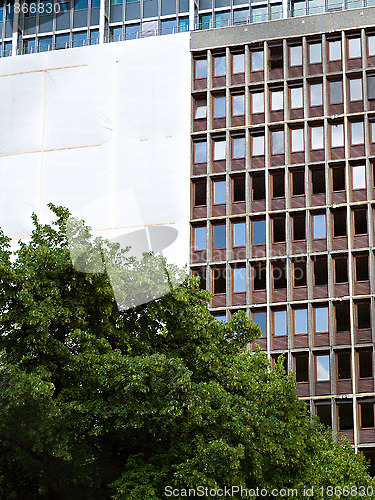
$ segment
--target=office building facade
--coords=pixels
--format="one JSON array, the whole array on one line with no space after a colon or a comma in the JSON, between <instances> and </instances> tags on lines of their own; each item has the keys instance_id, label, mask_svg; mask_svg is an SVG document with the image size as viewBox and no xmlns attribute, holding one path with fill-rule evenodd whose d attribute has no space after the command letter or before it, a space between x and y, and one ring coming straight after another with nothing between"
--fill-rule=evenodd
<instances>
[{"instance_id":1,"label":"office building facade","mask_svg":"<svg viewBox=\"0 0 375 500\"><path fill-rule=\"evenodd\" d=\"M285 367L296 371L297 393L322 420L372 459L375 445L374 400L374 346L375 322L374 293L375 111L375 9L370 8L291 20L281 20L259 26L253 25L192 33L192 147L191 270L201 277L203 285L213 293L212 312L219 320L228 320L236 310L243 309L262 328L263 336L258 341L274 363L285 352Z\"/></svg>"}]
</instances>

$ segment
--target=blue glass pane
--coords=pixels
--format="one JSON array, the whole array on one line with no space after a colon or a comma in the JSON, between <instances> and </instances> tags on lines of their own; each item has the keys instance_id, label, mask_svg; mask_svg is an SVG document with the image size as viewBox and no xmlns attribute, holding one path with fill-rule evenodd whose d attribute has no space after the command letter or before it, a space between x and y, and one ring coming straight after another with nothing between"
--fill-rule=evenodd
<instances>
[{"instance_id":1,"label":"blue glass pane","mask_svg":"<svg viewBox=\"0 0 375 500\"><path fill-rule=\"evenodd\" d=\"M246 290L246 268L234 268L233 271L233 292L245 292Z\"/></svg>"},{"instance_id":2,"label":"blue glass pane","mask_svg":"<svg viewBox=\"0 0 375 500\"><path fill-rule=\"evenodd\" d=\"M99 43L99 30L92 30L91 33L91 45L94 45Z\"/></svg>"},{"instance_id":3,"label":"blue glass pane","mask_svg":"<svg viewBox=\"0 0 375 500\"><path fill-rule=\"evenodd\" d=\"M266 336L267 330L267 316L266 312L254 312L254 321L260 328L263 334L263 336Z\"/></svg>"},{"instance_id":4,"label":"blue glass pane","mask_svg":"<svg viewBox=\"0 0 375 500\"><path fill-rule=\"evenodd\" d=\"M200 28L203 29L208 29L212 28L212 15L208 14L206 15L201 15L200 18Z\"/></svg>"},{"instance_id":5,"label":"blue glass pane","mask_svg":"<svg viewBox=\"0 0 375 500\"><path fill-rule=\"evenodd\" d=\"M253 224L253 243L254 245L259 244L265 244L266 235L265 232L265 223L264 219L259 221L254 221Z\"/></svg>"},{"instance_id":6,"label":"blue glass pane","mask_svg":"<svg viewBox=\"0 0 375 500\"><path fill-rule=\"evenodd\" d=\"M226 199L226 181L216 181L218 182L214 182L214 204L218 204L225 203Z\"/></svg>"},{"instance_id":7,"label":"blue glass pane","mask_svg":"<svg viewBox=\"0 0 375 500\"><path fill-rule=\"evenodd\" d=\"M206 78L207 76L207 59L199 59L195 61L195 78Z\"/></svg>"},{"instance_id":8,"label":"blue glass pane","mask_svg":"<svg viewBox=\"0 0 375 500\"><path fill-rule=\"evenodd\" d=\"M221 96L219 97L215 97L214 100L214 118L218 118L225 117L225 96Z\"/></svg>"},{"instance_id":9,"label":"blue glass pane","mask_svg":"<svg viewBox=\"0 0 375 500\"><path fill-rule=\"evenodd\" d=\"M217 225L213 226L214 238L214 248L225 248L226 246L226 227L223 223L223 225Z\"/></svg>"},{"instance_id":10,"label":"blue glass pane","mask_svg":"<svg viewBox=\"0 0 375 500\"><path fill-rule=\"evenodd\" d=\"M40 38L39 41L39 52L44 52L52 49L52 37L46 37L44 38Z\"/></svg>"},{"instance_id":11,"label":"blue glass pane","mask_svg":"<svg viewBox=\"0 0 375 500\"><path fill-rule=\"evenodd\" d=\"M294 334L307 334L307 309L296 309L294 312L295 330Z\"/></svg>"},{"instance_id":12,"label":"blue glass pane","mask_svg":"<svg viewBox=\"0 0 375 500\"><path fill-rule=\"evenodd\" d=\"M315 328L316 332L328 332L328 307L320 307L315 309Z\"/></svg>"},{"instance_id":13,"label":"blue glass pane","mask_svg":"<svg viewBox=\"0 0 375 500\"><path fill-rule=\"evenodd\" d=\"M314 215L313 218L313 238L326 238L326 218L325 214L320 214L318 215Z\"/></svg>"},{"instance_id":14,"label":"blue glass pane","mask_svg":"<svg viewBox=\"0 0 375 500\"><path fill-rule=\"evenodd\" d=\"M12 55L12 42L10 41L8 42L4 42L4 57L8 57Z\"/></svg>"},{"instance_id":15,"label":"blue glass pane","mask_svg":"<svg viewBox=\"0 0 375 500\"><path fill-rule=\"evenodd\" d=\"M195 228L194 229L194 241L195 245L194 246L194 250L205 250L206 248L206 227L197 227Z\"/></svg>"},{"instance_id":16,"label":"blue glass pane","mask_svg":"<svg viewBox=\"0 0 375 500\"><path fill-rule=\"evenodd\" d=\"M176 0L161 0L161 16L175 14L176 12Z\"/></svg>"},{"instance_id":17,"label":"blue glass pane","mask_svg":"<svg viewBox=\"0 0 375 500\"><path fill-rule=\"evenodd\" d=\"M8 3L6 6L6 19L9 20L13 20L14 16L14 5Z\"/></svg>"},{"instance_id":18,"label":"blue glass pane","mask_svg":"<svg viewBox=\"0 0 375 500\"><path fill-rule=\"evenodd\" d=\"M100 0L91 0L91 8L99 8L100 6Z\"/></svg>"},{"instance_id":19,"label":"blue glass pane","mask_svg":"<svg viewBox=\"0 0 375 500\"><path fill-rule=\"evenodd\" d=\"M217 28L222 27L226 27L230 25L230 12L220 12L215 15L215 27Z\"/></svg>"},{"instance_id":20,"label":"blue glass pane","mask_svg":"<svg viewBox=\"0 0 375 500\"><path fill-rule=\"evenodd\" d=\"M69 47L70 37L69 35L56 35L55 44L55 48L58 49L62 49L67 48Z\"/></svg>"},{"instance_id":21,"label":"blue glass pane","mask_svg":"<svg viewBox=\"0 0 375 500\"><path fill-rule=\"evenodd\" d=\"M219 321L224 322L226 322L226 315L224 314L217 314L219 315L214 315L214 318Z\"/></svg>"},{"instance_id":22,"label":"blue glass pane","mask_svg":"<svg viewBox=\"0 0 375 500\"><path fill-rule=\"evenodd\" d=\"M246 225L243 221L243 223L238 223L234 224L233 228L233 232L234 246L245 246L246 242Z\"/></svg>"},{"instance_id":23,"label":"blue glass pane","mask_svg":"<svg viewBox=\"0 0 375 500\"><path fill-rule=\"evenodd\" d=\"M224 56L218 56L214 58L214 76L221 76L225 75L226 67L226 57Z\"/></svg>"},{"instance_id":24,"label":"blue glass pane","mask_svg":"<svg viewBox=\"0 0 375 500\"><path fill-rule=\"evenodd\" d=\"M128 20L138 20L140 17L140 3L138 2L134 2L126 4L125 19ZM126 28L129 26L125 26L125 30L126 32ZM131 28L134 26L130 26Z\"/></svg>"},{"instance_id":25,"label":"blue glass pane","mask_svg":"<svg viewBox=\"0 0 375 500\"><path fill-rule=\"evenodd\" d=\"M75 32L77 33L73 33L73 47L79 47L83 46L87 44L87 33L85 32Z\"/></svg>"},{"instance_id":26,"label":"blue glass pane","mask_svg":"<svg viewBox=\"0 0 375 500\"><path fill-rule=\"evenodd\" d=\"M88 7L88 0L75 0L75 2L74 9L76 10L87 9Z\"/></svg>"},{"instance_id":27,"label":"blue glass pane","mask_svg":"<svg viewBox=\"0 0 375 500\"><path fill-rule=\"evenodd\" d=\"M275 336L287 335L287 319L286 310L281 310L279 311L275 311L274 314L274 332Z\"/></svg>"},{"instance_id":28,"label":"blue glass pane","mask_svg":"<svg viewBox=\"0 0 375 500\"><path fill-rule=\"evenodd\" d=\"M330 380L329 365L330 367L329 359L329 355L321 355L316 357L316 363L317 381L326 381Z\"/></svg>"},{"instance_id":29,"label":"blue glass pane","mask_svg":"<svg viewBox=\"0 0 375 500\"><path fill-rule=\"evenodd\" d=\"M0 7L0 20L3 20L3 16L4 10L3 12L3 7Z\"/></svg>"},{"instance_id":30,"label":"blue glass pane","mask_svg":"<svg viewBox=\"0 0 375 500\"><path fill-rule=\"evenodd\" d=\"M175 19L173 20L169 20L161 21L161 34L163 35L172 34L176 32L176 21Z\"/></svg>"},{"instance_id":31,"label":"blue glass pane","mask_svg":"<svg viewBox=\"0 0 375 500\"><path fill-rule=\"evenodd\" d=\"M235 138L233 141L233 158L241 158L245 157L245 138Z\"/></svg>"},{"instance_id":32,"label":"blue glass pane","mask_svg":"<svg viewBox=\"0 0 375 500\"><path fill-rule=\"evenodd\" d=\"M189 30L189 18L180 18L178 22L178 31L180 32L184 32Z\"/></svg>"},{"instance_id":33,"label":"blue glass pane","mask_svg":"<svg viewBox=\"0 0 375 500\"><path fill-rule=\"evenodd\" d=\"M207 160L207 143L204 141L200 142L195 143L195 157L194 159L195 163L206 162Z\"/></svg>"},{"instance_id":34,"label":"blue glass pane","mask_svg":"<svg viewBox=\"0 0 375 500\"><path fill-rule=\"evenodd\" d=\"M179 13L188 13L189 11L189 0L179 0Z\"/></svg>"},{"instance_id":35,"label":"blue glass pane","mask_svg":"<svg viewBox=\"0 0 375 500\"><path fill-rule=\"evenodd\" d=\"M138 37L139 37L140 29L140 25L129 25L125 26L125 35L127 40L130 39L134 39Z\"/></svg>"}]
</instances>

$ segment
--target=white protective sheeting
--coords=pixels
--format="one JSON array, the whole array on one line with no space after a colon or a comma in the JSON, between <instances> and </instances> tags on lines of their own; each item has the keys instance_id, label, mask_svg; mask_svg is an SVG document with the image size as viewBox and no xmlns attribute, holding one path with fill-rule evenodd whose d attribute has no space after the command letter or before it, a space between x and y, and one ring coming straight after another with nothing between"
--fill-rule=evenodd
<instances>
[{"instance_id":1,"label":"white protective sheeting","mask_svg":"<svg viewBox=\"0 0 375 500\"><path fill-rule=\"evenodd\" d=\"M29 237L31 228L30 215L35 211L42 222L50 222L52 213L45 207L48 202L68 207L75 217L84 218L97 234L112 238L146 227L170 227L177 231L178 237L162 253L181 267L188 262L189 240L189 188L190 70L189 33L181 34L0 59L0 89L3 96L0 118L0 225L7 235L15 239Z\"/></svg>"}]
</instances>

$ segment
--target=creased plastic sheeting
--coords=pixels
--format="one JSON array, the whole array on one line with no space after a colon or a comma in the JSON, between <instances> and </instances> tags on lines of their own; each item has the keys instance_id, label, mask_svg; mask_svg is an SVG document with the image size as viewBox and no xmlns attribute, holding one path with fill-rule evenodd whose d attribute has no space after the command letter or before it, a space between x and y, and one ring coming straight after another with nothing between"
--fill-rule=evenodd
<instances>
[{"instance_id":1,"label":"creased plastic sheeting","mask_svg":"<svg viewBox=\"0 0 375 500\"><path fill-rule=\"evenodd\" d=\"M41 206L42 208L41 219L44 223L51 222L52 214L46 205L51 202L57 205L68 207L72 214L84 218L86 223L92 227L99 228L107 228L112 226L112 213L111 196L114 189L109 167L113 161L113 147L111 142L101 146L76 149L69 149L61 151L49 151L44 153L42 192ZM108 202L98 203L104 196Z\"/></svg>"},{"instance_id":2,"label":"creased plastic sheeting","mask_svg":"<svg viewBox=\"0 0 375 500\"><path fill-rule=\"evenodd\" d=\"M34 154L17 155L0 158L0 226L6 235L12 238L21 238L29 236L32 230L31 214L38 211L40 187L40 173L41 153Z\"/></svg>"},{"instance_id":3,"label":"creased plastic sheeting","mask_svg":"<svg viewBox=\"0 0 375 500\"><path fill-rule=\"evenodd\" d=\"M15 238L31 235L31 212L36 211L42 223L49 223L52 217L46 203L67 206L75 217L84 219L97 234L123 241L136 238L137 252L153 250L167 256L169 261L184 265L188 262L189 239L189 188L190 70L189 33L173 35L2 59L0 63L0 91L8 98L0 114L0 131L2 138L0 150L0 225L6 233Z\"/></svg>"},{"instance_id":4,"label":"creased plastic sheeting","mask_svg":"<svg viewBox=\"0 0 375 500\"><path fill-rule=\"evenodd\" d=\"M43 98L44 82L44 77L43 73L31 73L0 77L0 85L2 98L0 106L0 155L41 150L42 144Z\"/></svg>"},{"instance_id":5,"label":"creased plastic sheeting","mask_svg":"<svg viewBox=\"0 0 375 500\"><path fill-rule=\"evenodd\" d=\"M167 225L176 229L179 235L175 242L166 248L162 254L180 265L187 264L187 251L189 244L187 223L189 202L189 144L190 106L189 92L190 82L190 65L189 38L186 33L163 37L159 37L156 44L154 38L138 40L119 45L119 86L118 101L118 129L116 175L116 186L121 189L132 187L135 191L144 224ZM120 206L116 213L121 213Z\"/></svg>"}]
</instances>

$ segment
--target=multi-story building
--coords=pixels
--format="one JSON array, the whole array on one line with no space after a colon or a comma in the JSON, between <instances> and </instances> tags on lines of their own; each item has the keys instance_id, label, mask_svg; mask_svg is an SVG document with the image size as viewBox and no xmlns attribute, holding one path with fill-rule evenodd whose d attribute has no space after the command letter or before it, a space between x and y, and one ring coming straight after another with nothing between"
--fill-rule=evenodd
<instances>
[{"instance_id":1,"label":"multi-story building","mask_svg":"<svg viewBox=\"0 0 375 500\"><path fill-rule=\"evenodd\" d=\"M261 327L264 336L257 341L274 361L285 352L285 369L295 369L298 393L321 419L373 459L375 443L374 400L375 273L374 244L375 170L375 8L344 12L275 21L268 23L192 33L192 118L191 217L192 237L191 270L202 277L202 284L213 293L212 312L219 320L229 319L234 311L244 309Z\"/></svg>"}]
</instances>

